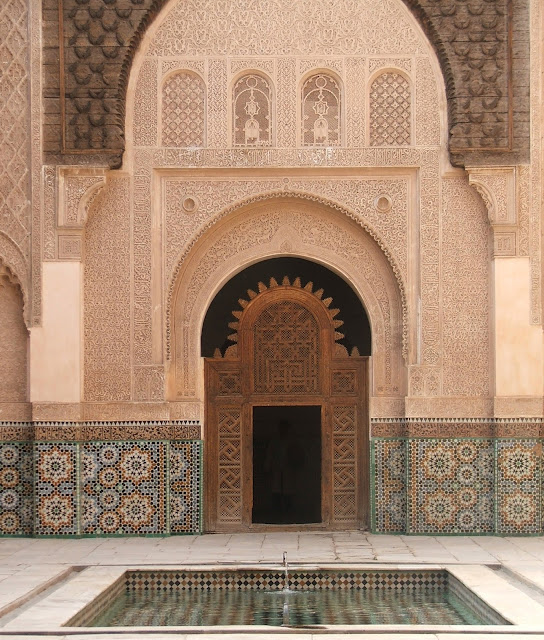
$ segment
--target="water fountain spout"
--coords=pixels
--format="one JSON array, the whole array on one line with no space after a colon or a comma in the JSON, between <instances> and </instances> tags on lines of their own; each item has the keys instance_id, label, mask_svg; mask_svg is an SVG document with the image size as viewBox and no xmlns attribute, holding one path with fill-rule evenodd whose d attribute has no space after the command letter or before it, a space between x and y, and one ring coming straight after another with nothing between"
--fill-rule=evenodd
<instances>
[{"instance_id":1,"label":"water fountain spout","mask_svg":"<svg viewBox=\"0 0 544 640\"><path fill-rule=\"evenodd\" d=\"M289 605L287 601L284 601L283 606L283 626L289 626L290 622L289 621Z\"/></svg>"},{"instance_id":2,"label":"water fountain spout","mask_svg":"<svg viewBox=\"0 0 544 640\"><path fill-rule=\"evenodd\" d=\"M287 556L287 552L285 551L283 552L283 556L284 578L284 590L288 590L289 588L288 566Z\"/></svg>"}]
</instances>

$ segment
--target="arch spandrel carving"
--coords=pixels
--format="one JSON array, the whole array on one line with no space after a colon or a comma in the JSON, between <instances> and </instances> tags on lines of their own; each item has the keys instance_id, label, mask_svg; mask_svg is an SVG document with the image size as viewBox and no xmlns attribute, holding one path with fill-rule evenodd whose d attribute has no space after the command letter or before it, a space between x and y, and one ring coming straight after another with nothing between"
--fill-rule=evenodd
<instances>
[{"instance_id":1,"label":"arch spandrel carving","mask_svg":"<svg viewBox=\"0 0 544 640\"><path fill-rule=\"evenodd\" d=\"M0 403L23 403L28 401L28 331L24 321L24 298L19 278L0 255Z\"/></svg>"},{"instance_id":2,"label":"arch spandrel carving","mask_svg":"<svg viewBox=\"0 0 544 640\"><path fill-rule=\"evenodd\" d=\"M7 235L0 231L0 265L5 264L16 278L22 292L24 311L24 318L27 328L30 327L30 311L28 284L29 278L27 263L21 251Z\"/></svg>"},{"instance_id":3,"label":"arch spandrel carving","mask_svg":"<svg viewBox=\"0 0 544 640\"><path fill-rule=\"evenodd\" d=\"M322 207L338 212L350 219L363 228L366 233L370 236L384 254L397 282L402 301L403 317L403 355L407 355L407 317L408 319L406 288L406 270L399 266L399 262L404 266L403 256L398 256L397 252L393 251L367 220L344 205L314 193L284 190L257 194L249 198L235 202L215 215L203 226L197 232L187 244L185 249L174 262L168 286L166 312L166 356L170 360L171 312L173 306L172 302L181 271L194 246L199 242L206 233L227 216L270 201L277 201L282 202L290 200L313 203L318 207ZM281 248L282 252L288 253L292 252L292 244L289 239L293 233L288 219L285 223L285 241Z\"/></svg>"},{"instance_id":4,"label":"arch spandrel carving","mask_svg":"<svg viewBox=\"0 0 544 640\"><path fill-rule=\"evenodd\" d=\"M357 224L338 211L315 203L287 199L282 201L270 200L251 204L223 218L195 243L178 270L170 304L171 338L168 395L171 400L203 400L202 375L199 354L200 331L207 308L217 292L231 277L248 266L263 259L286 254L317 261L338 273L351 284L363 302L369 316L373 338L373 395L402 396L405 391L405 365L402 357L403 327L408 322L407 311L403 304L403 294L390 263L374 239Z\"/></svg>"}]
</instances>

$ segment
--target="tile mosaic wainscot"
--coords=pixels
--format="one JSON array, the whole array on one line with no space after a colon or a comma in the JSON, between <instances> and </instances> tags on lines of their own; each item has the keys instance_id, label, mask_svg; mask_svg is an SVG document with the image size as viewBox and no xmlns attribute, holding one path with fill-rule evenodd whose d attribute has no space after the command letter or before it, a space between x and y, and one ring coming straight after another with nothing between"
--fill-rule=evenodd
<instances>
[{"instance_id":1,"label":"tile mosaic wainscot","mask_svg":"<svg viewBox=\"0 0 544 640\"><path fill-rule=\"evenodd\" d=\"M35 535L75 535L79 534L78 519L78 502L79 488L78 465L78 443L58 443L40 442L34 444L35 509Z\"/></svg>"},{"instance_id":2,"label":"tile mosaic wainscot","mask_svg":"<svg viewBox=\"0 0 544 640\"><path fill-rule=\"evenodd\" d=\"M34 514L33 509L34 504L33 493L33 447L31 442L0 442L0 534L7 536L27 536L33 533Z\"/></svg>"},{"instance_id":3,"label":"tile mosaic wainscot","mask_svg":"<svg viewBox=\"0 0 544 640\"><path fill-rule=\"evenodd\" d=\"M0 441L0 536L54 536L153 535L199 533L202 529L202 441L197 439L173 440L127 440L36 441ZM401 534L488 535L540 535L544 529L544 466L542 458L542 438L445 438L395 437L371 438L372 530L377 533Z\"/></svg>"},{"instance_id":4,"label":"tile mosaic wainscot","mask_svg":"<svg viewBox=\"0 0 544 640\"><path fill-rule=\"evenodd\" d=\"M409 442L409 474L410 530L419 533L492 533L494 529L494 454L493 441L489 439L414 439Z\"/></svg>"},{"instance_id":5,"label":"tile mosaic wainscot","mask_svg":"<svg viewBox=\"0 0 544 640\"><path fill-rule=\"evenodd\" d=\"M406 532L407 498L407 485L406 480L407 458L406 451L407 443L405 439L391 438L393 439L374 439L371 454L371 476L373 480L372 503L373 501L372 524L372 531L392 533L402 533Z\"/></svg>"},{"instance_id":6,"label":"tile mosaic wainscot","mask_svg":"<svg viewBox=\"0 0 544 640\"><path fill-rule=\"evenodd\" d=\"M99 533L108 535L151 534L166 531L166 482L167 476L166 453L166 442L141 441L139 442L88 442L80 444L81 482L81 532L85 534Z\"/></svg>"},{"instance_id":7,"label":"tile mosaic wainscot","mask_svg":"<svg viewBox=\"0 0 544 640\"><path fill-rule=\"evenodd\" d=\"M49 536L152 535L201 533L202 444L201 440L171 441L142 440L138 441L36 442L0 442L0 536Z\"/></svg>"},{"instance_id":8,"label":"tile mosaic wainscot","mask_svg":"<svg viewBox=\"0 0 544 640\"><path fill-rule=\"evenodd\" d=\"M542 441L536 439L501 439L496 441L497 477L497 526L498 532L505 535L520 534L537 534L541 532L541 513L543 496L541 496L541 469Z\"/></svg>"},{"instance_id":9,"label":"tile mosaic wainscot","mask_svg":"<svg viewBox=\"0 0 544 640\"><path fill-rule=\"evenodd\" d=\"M540 535L544 529L544 467L541 438L423 438L377 437L371 439L372 531L376 533L398 534L467 535Z\"/></svg>"}]
</instances>

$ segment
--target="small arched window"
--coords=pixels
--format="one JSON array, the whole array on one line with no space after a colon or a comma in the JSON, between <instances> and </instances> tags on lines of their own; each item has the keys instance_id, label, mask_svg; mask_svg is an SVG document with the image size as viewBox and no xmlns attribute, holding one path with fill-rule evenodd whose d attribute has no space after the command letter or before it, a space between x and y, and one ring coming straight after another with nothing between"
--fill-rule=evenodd
<instances>
[{"instance_id":1,"label":"small arched window","mask_svg":"<svg viewBox=\"0 0 544 640\"><path fill-rule=\"evenodd\" d=\"M402 75L398 73L387 71L379 75L372 83L370 90L370 146L396 146L409 145L411 141L411 93L409 81Z\"/></svg>"},{"instance_id":2,"label":"small arched window","mask_svg":"<svg viewBox=\"0 0 544 640\"><path fill-rule=\"evenodd\" d=\"M341 92L339 83L331 75L324 73L318 73L307 78L302 87L301 141L303 146L339 146L341 142Z\"/></svg>"},{"instance_id":3,"label":"small arched window","mask_svg":"<svg viewBox=\"0 0 544 640\"><path fill-rule=\"evenodd\" d=\"M180 71L171 75L165 80L162 90L162 145L172 147L205 147L205 104L206 96L205 83L198 74L187 71Z\"/></svg>"},{"instance_id":4,"label":"small arched window","mask_svg":"<svg viewBox=\"0 0 544 640\"><path fill-rule=\"evenodd\" d=\"M271 146L273 129L272 114L272 87L269 80L260 74L250 73L242 76L235 83L233 88L232 109L233 116L232 137L233 146Z\"/></svg>"}]
</instances>

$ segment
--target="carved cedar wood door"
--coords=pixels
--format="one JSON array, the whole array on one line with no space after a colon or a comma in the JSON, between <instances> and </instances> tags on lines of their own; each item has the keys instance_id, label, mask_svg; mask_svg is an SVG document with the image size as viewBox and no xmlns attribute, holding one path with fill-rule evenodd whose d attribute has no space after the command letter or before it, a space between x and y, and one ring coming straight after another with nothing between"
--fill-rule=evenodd
<instances>
[{"instance_id":1,"label":"carved cedar wood door","mask_svg":"<svg viewBox=\"0 0 544 640\"><path fill-rule=\"evenodd\" d=\"M237 320L229 325L236 332L229 338L236 343L229 347L223 357L217 349L214 358L205 359L206 394L205 479L206 494L205 517L207 530L224 532L251 529L277 529L278 525L253 524L253 411L255 407L319 406L321 415L321 521L295 527L336 529L367 528L369 516L368 418L368 358L359 356L355 348L351 356L337 341L344 336L336 331L343 321L335 319L340 310L329 308L332 298L322 299L323 290L313 291L312 282L302 287L298 277L292 284L285 278L280 286L273 278L269 286L259 283L259 292L248 291L249 301L240 300L241 311L232 311Z\"/></svg>"}]
</instances>

